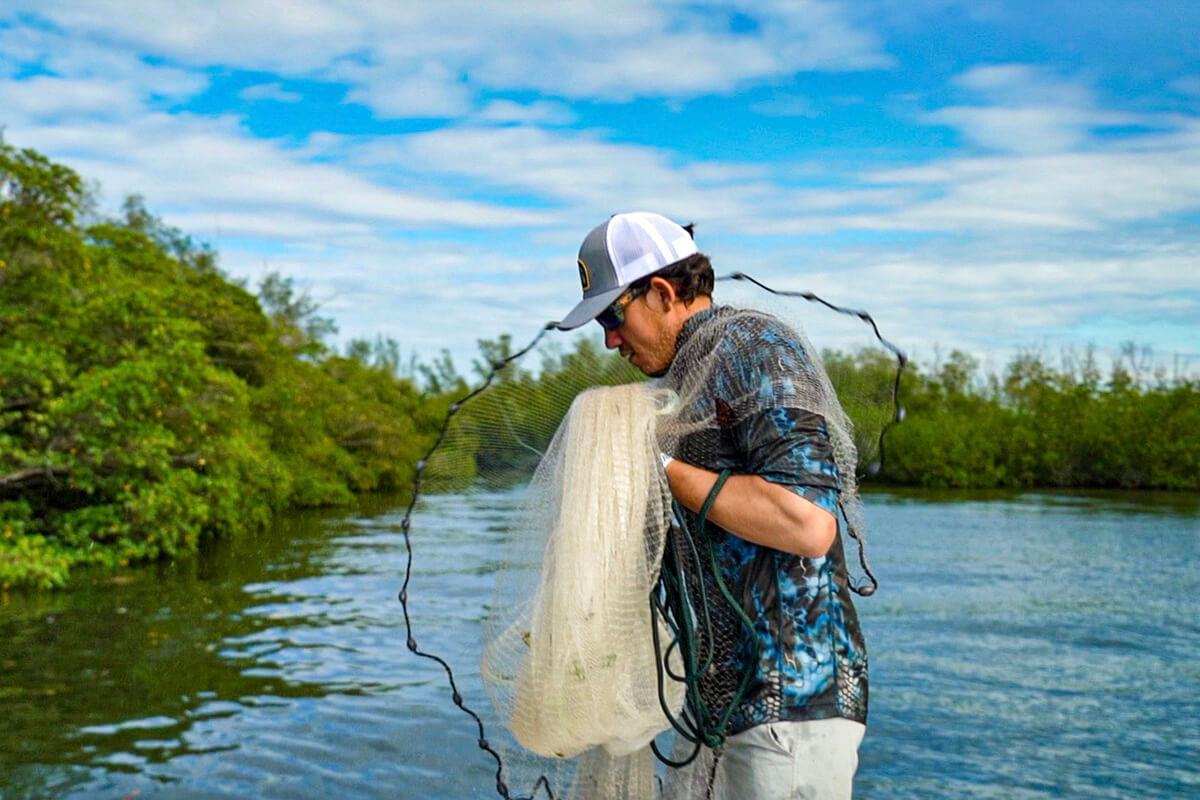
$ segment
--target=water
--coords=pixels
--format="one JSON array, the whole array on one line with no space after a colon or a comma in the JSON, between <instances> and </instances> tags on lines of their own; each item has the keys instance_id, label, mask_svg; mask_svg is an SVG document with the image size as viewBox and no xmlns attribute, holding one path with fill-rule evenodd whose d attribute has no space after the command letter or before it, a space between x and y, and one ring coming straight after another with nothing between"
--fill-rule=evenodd
<instances>
[{"instance_id":1,"label":"water","mask_svg":"<svg viewBox=\"0 0 1200 800\"><path fill-rule=\"evenodd\" d=\"M10 599L0 606L0 797L495 798L491 762L476 748L474 724L451 705L440 668L407 653L396 595L404 563L398 511L379 504L353 516L291 516L254 542L225 543L198 559L121 575L91 577L67 593ZM939 495L913 492L868 495L872 560L883 585L876 597L858 602L871 654L871 717L856 787L861 798L1200 797L1200 502L1196 497L1137 494ZM414 617L421 646L447 656L461 677L467 702L487 711L476 666L479 629L513 497L432 497L415 521Z\"/></svg>"}]
</instances>

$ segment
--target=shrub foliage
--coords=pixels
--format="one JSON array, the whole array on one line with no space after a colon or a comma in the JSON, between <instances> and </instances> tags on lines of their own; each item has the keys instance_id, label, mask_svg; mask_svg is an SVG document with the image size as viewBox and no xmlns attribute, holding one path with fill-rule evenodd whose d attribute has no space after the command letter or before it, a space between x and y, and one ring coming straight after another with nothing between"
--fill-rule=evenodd
<instances>
[{"instance_id":1,"label":"shrub foliage","mask_svg":"<svg viewBox=\"0 0 1200 800\"><path fill-rule=\"evenodd\" d=\"M440 420L440 397L424 397L415 384L359 346L354 357L339 356L322 342L332 327L287 280L273 276L263 283L261 299L219 272L212 252L154 218L136 197L128 200L123 220L91 222L91 200L79 176L35 152L0 143L0 586L61 586L72 566L85 563L121 565L194 551L205 538L257 530L280 508L347 503L356 492L404 487Z\"/></svg>"}]
</instances>

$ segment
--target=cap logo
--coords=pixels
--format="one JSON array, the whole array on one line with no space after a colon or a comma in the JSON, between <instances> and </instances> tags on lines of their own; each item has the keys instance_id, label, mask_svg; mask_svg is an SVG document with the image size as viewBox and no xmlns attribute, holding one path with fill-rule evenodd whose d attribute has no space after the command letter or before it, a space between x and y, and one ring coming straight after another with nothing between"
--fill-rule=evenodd
<instances>
[{"instance_id":1,"label":"cap logo","mask_svg":"<svg viewBox=\"0 0 1200 800\"><path fill-rule=\"evenodd\" d=\"M584 261L580 257L577 261L582 288L584 292L589 291L591 284L591 277L590 270Z\"/></svg>"}]
</instances>

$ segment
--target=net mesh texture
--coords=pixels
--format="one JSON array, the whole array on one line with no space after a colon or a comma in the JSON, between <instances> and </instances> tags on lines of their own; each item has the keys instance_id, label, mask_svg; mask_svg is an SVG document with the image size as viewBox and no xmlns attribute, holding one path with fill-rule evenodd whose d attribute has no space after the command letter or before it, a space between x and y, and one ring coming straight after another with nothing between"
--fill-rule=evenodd
<instances>
[{"instance_id":1,"label":"net mesh texture","mask_svg":"<svg viewBox=\"0 0 1200 800\"><path fill-rule=\"evenodd\" d=\"M778 702L769 681L746 683L746 670L706 668L753 663L755 642L742 612L739 586L720 586L693 513L672 505L659 452L696 464L720 463L731 445L723 432L782 407L800 409L823 421L835 465L841 531L861 540L866 530L856 484L858 464L877 459L880 433L893 417L891 386L848 382L840 400L818 353L802 332L803 304L749 287L735 293L722 290L724 305L689 322L668 373L651 381L620 358L586 346L567 354L551 334L497 368L485 391L478 390L449 418L442 438L423 465L421 493L452 492L467 496L500 492L513 499L493 574L495 589L485 609L484 643L468 643L452 656L460 665L483 653L479 671L498 723L506 730L491 743L502 766L496 790L508 797L508 786L572 798L720 797L719 738L733 705ZM854 665L839 665L838 693L845 704L866 701L853 685ZM696 757L680 769L665 769L650 750L651 741L674 761ZM688 660L702 668L690 690L684 679ZM861 427L856 431L842 404L852 406ZM678 643L685 618L689 642ZM716 730L718 740L692 742Z\"/></svg>"}]
</instances>

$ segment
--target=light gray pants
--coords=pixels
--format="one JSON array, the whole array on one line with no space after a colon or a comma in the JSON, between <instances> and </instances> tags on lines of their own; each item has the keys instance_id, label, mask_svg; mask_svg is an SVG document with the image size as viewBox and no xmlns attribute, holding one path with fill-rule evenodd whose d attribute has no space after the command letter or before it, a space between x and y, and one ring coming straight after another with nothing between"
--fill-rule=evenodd
<instances>
[{"instance_id":1,"label":"light gray pants","mask_svg":"<svg viewBox=\"0 0 1200 800\"><path fill-rule=\"evenodd\" d=\"M850 800L858 761L858 749L866 730L863 724L840 718L798 722L781 722L761 724L728 738L718 761L714 784L714 795L722 800Z\"/></svg>"}]
</instances>

